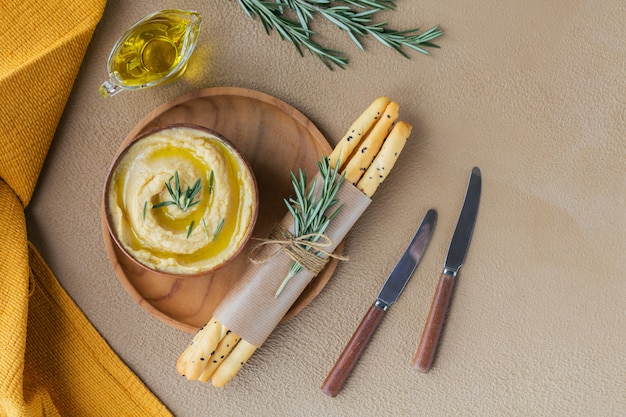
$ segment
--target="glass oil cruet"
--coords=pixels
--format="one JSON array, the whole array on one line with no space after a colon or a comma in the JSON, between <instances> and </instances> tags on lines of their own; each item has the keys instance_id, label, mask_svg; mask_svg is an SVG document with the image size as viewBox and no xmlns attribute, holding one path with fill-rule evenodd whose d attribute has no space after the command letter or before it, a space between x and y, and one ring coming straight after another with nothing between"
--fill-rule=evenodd
<instances>
[{"instance_id":1,"label":"glass oil cruet","mask_svg":"<svg viewBox=\"0 0 626 417\"><path fill-rule=\"evenodd\" d=\"M105 97L113 96L123 90L129 90L146 88L163 84L177 78L183 74L186 68L188 60L197 44L198 34L202 20L200 14L194 11L176 10L162 10L149 15L137 22L125 33L117 41L110 54L107 62L109 80L103 82L99 89L100 93Z\"/></svg>"}]
</instances>

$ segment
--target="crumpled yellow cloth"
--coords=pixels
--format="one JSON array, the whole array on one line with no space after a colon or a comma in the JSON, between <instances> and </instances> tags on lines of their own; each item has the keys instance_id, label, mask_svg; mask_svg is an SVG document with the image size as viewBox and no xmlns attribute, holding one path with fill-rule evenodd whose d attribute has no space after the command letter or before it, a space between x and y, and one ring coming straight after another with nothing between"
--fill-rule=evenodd
<instances>
[{"instance_id":1,"label":"crumpled yellow cloth","mask_svg":"<svg viewBox=\"0 0 626 417\"><path fill-rule=\"evenodd\" d=\"M106 0L61 0L52 2L32 0L5 0L0 3L0 106L0 347L0 416L164 416L172 415L119 358L97 332L63 289L34 247L28 243L24 209L30 200L49 147L85 52L95 28L103 13Z\"/></svg>"}]
</instances>

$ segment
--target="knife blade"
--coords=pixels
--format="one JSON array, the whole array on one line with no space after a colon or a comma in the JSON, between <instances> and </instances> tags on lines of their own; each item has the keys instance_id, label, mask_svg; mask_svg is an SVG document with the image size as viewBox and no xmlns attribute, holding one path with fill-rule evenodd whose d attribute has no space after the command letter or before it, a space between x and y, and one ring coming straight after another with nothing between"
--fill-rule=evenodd
<instances>
[{"instance_id":1,"label":"knife blade","mask_svg":"<svg viewBox=\"0 0 626 417\"><path fill-rule=\"evenodd\" d=\"M334 398L342 388L375 331L384 314L400 295L421 259L426 248L431 238L437 215L435 209L429 209L422 222L404 253L384 283L376 299L364 317L332 369L322 385L322 392Z\"/></svg>"},{"instance_id":2,"label":"knife blade","mask_svg":"<svg viewBox=\"0 0 626 417\"><path fill-rule=\"evenodd\" d=\"M479 167L474 167L471 172L464 201L455 230L452 237L442 273L434 296L413 362L413 367L422 372L429 372L432 366L449 306L457 274L464 262L470 243L476 221L479 206L481 191L481 173Z\"/></svg>"}]
</instances>

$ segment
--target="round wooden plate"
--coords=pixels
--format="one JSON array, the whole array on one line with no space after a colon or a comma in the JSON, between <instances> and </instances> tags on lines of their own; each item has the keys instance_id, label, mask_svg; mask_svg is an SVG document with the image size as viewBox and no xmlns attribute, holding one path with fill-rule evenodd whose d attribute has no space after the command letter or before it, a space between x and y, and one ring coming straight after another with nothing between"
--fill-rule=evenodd
<instances>
[{"instance_id":1,"label":"round wooden plate","mask_svg":"<svg viewBox=\"0 0 626 417\"><path fill-rule=\"evenodd\" d=\"M175 99L155 109L137 124L120 145L120 150L142 132L160 126L176 123L191 123L213 129L231 141L249 161L257 180L260 200L258 218L252 237L267 237L274 225L288 212L283 200L293 194L290 173L303 168L310 178L317 172L317 163L323 155L328 155L331 150L329 143L310 120L291 106L273 97L253 90L231 87L220 87L199 90ZM228 291L235 283L241 271L247 264L250 247L256 243L253 239L234 261L214 273L201 277L181 279L165 278L140 270L122 256L107 230L104 211L102 206L101 219L105 247L117 277L127 292L146 310L155 317L171 326L193 334L211 318L213 312ZM324 271L314 279L285 316L285 320L295 315L313 300L329 280L337 265L337 260L331 260Z\"/></svg>"}]
</instances>

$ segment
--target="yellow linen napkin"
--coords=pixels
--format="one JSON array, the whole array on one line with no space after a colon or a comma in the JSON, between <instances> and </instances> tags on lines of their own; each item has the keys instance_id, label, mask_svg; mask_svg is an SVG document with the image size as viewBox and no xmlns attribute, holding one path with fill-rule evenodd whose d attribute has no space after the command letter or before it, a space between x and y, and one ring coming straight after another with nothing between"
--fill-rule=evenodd
<instances>
[{"instance_id":1,"label":"yellow linen napkin","mask_svg":"<svg viewBox=\"0 0 626 417\"><path fill-rule=\"evenodd\" d=\"M32 197L36 182L86 49L105 6L105 0L63 0L52 2L25 0L6 0L0 3L0 44L2 48L0 59L0 340L3 351L0 357L0 416L164 416L172 415L117 356L93 327L60 285L35 248L28 244L24 209Z\"/></svg>"}]
</instances>

